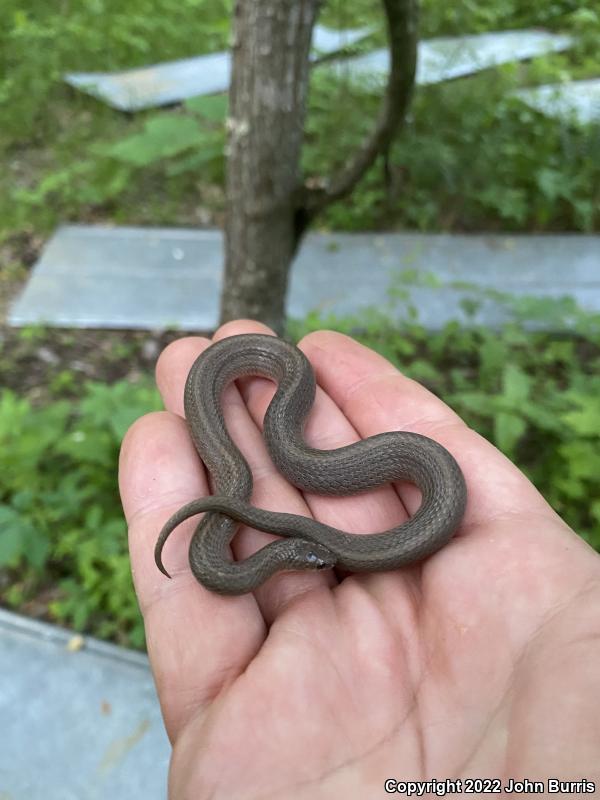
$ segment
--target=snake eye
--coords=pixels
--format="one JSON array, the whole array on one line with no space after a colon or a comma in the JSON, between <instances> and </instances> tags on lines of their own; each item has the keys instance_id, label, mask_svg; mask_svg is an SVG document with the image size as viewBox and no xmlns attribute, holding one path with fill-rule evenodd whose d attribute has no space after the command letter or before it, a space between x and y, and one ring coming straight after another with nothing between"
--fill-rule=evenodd
<instances>
[{"instance_id":1,"label":"snake eye","mask_svg":"<svg viewBox=\"0 0 600 800\"><path fill-rule=\"evenodd\" d=\"M323 558L323 557L312 551L311 551L306 554L306 559L307 563L311 565L312 568L319 570L328 569L332 567L332 563L328 560Z\"/></svg>"}]
</instances>

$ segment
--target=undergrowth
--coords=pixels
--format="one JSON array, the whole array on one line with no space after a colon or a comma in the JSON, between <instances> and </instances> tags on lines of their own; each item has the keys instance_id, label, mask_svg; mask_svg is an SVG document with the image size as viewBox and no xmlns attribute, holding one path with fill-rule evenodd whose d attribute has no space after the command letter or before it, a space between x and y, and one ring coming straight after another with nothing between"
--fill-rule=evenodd
<instances>
[{"instance_id":1,"label":"undergrowth","mask_svg":"<svg viewBox=\"0 0 600 800\"><path fill-rule=\"evenodd\" d=\"M467 296L462 305L468 320L451 322L435 333L421 326L407 287L416 277L408 272L395 288L389 308L343 319L313 315L301 323L290 323L289 333L295 340L310 330L328 327L346 332L376 350L449 403L471 425L521 467L557 512L600 552L600 491L597 479L600 467L600 316L582 313L571 301L495 298L509 307L513 318L496 331L468 322L481 298ZM5 388L0 395L0 597L4 605L23 610L43 606L45 617L130 646L143 647L143 628L131 582L126 530L117 489L118 447L127 426L140 415L160 406L157 392L148 385L120 380L108 386L94 381L84 385L80 399L73 399L73 382L59 382L53 389L57 400L40 405ZM542 320L560 333L549 334L537 328Z\"/></svg>"},{"instance_id":2,"label":"undergrowth","mask_svg":"<svg viewBox=\"0 0 600 800\"><path fill-rule=\"evenodd\" d=\"M571 299L512 298L500 293L468 289L462 302L466 320L449 322L439 331L428 330L419 322L417 309L411 304L408 286L415 281L415 274L408 271L396 289L395 299L387 310L374 310L343 319L316 314L289 326L294 339L325 326L348 334L385 356L408 376L421 382L450 405L471 426L499 448L520 467L568 524L600 552L600 486L597 479L600 459L600 316L581 311ZM507 322L497 331L470 321L482 300L491 296L507 313ZM558 332L550 333L540 328L547 326Z\"/></svg>"},{"instance_id":3,"label":"undergrowth","mask_svg":"<svg viewBox=\"0 0 600 800\"><path fill-rule=\"evenodd\" d=\"M0 240L25 232L43 235L65 219L153 225L215 224L223 210L225 98L194 99L177 108L124 115L63 84L65 70L113 71L227 48L232 0L142 0L45 3L40 0L5 0L0 43ZM426 230L594 231L600 228L600 135L597 126L584 127L543 117L510 95L517 87L596 76L600 67L600 13L591 3L584 7L575 0L490 0L453 4L422 0L422 37L465 34L522 27L543 27L575 35L574 49L441 85L417 89L409 117L385 164L380 159L349 199L329 209L319 223L336 229L407 228ZM131 583L125 528L116 483L118 448L125 429L139 415L160 405L156 391L148 385L127 382L79 384L69 370L59 373L51 388L57 400L42 403L4 388L0 394L0 602L15 609L42 608L45 617L130 646L143 647L143 629ZM472 425L514 460L570 525L600 551L600 430L600 321L567 302L506 301L516 316L498 332L453 321L437 332L425 331L400 284L390 310L345 320L313 317L290 328L295 335L325 325L352 333L444 398ZM321 66L313 70L303 166L308 176L320 177L341 166L373 124L380 96ZM373 26L370 45L381 46L385 40L380 7L367 0L326 2L321 22L334 27ZM530 323L543 319L563 333L548 335ZM467 315L477 307L477 297L464 303Z\"/></svg>"},{"instance_id":4,"label":"undergrowth","mask_svg":"<svg viewBox=\"0 0 600 800\"><path fill-rule=\"evenodd\" d=\"M67 70L113 71L227 48L231 8L231 0L162 0L150 8L145 0L135 0L125 8L114 0L57 6L32 0L25 3L9 0L3 16L9 23L0 30L0 157L5 161L0 180L0 239L21 230L48 231L65 219L155 224L215 224L223 210L225 105L222 98L193 100L180 107L125 115L65 85L61 76ZM418 88L409 118L385 166L380 159L350 199L331 208L320 223L338 229L390 227L429 230L597 230L600 223L600 137L597 126L582 127L544 117L510 96L519 87L599 74L600 12L567 0L524 4L511 0L453 4L424 0L421 13L421 36L426 37L540 26L574 35L573 50L439 85ZM326 66L313 69L304 159L307 176L326 176L353 152L376 117L380 97L341 75L335 78ZM321 21L333 27L368 25L374 30L366 45L379 46L386 42L380 6L360 0L344 3L326 2Z\"/></svg>"},{"instance_id":5,"label":"undergrowth","mask_svg":"<svg viewBox=\"0 0 600 800\"><path fill-rule=\"evenodd\" d=\"M120 643L141 647L144 641L143 629L131 581L125 526L117 488L117 459L121 439L130 424L143 413L160 407L158 396L153 387L120 381L108 386L98 382L87 382L78 400L63 398L39 407L12 391L4 389L0 394L0 473L3 477L0 489L0 596L4 604L14 608L25 607L35 599L44 604L51 619Z\"/></svg>"}]
</instances>

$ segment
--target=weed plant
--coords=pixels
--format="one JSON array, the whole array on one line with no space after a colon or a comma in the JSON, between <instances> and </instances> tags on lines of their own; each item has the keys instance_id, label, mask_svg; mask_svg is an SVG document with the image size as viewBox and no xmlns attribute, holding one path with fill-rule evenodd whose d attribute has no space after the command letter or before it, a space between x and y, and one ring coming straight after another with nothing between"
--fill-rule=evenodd
<instances>
[{"instance_id":1,"label":"weed plant","mask_svg":"<svg viewBox=\"0 0 600 800\"><path fill-rule=\"evenodd\" d=\"M528 475L557 512L600 552L600 492L597 479L600 467L600 317L582 313L570 301L504 300L514 317L497 332L468 322L452 322L436 333L422 327L404 282L398 284L390 308L345 319L312 316L289 327L292 338L325 326L347 332L376 350L449 403L473 427L494 443ZM61 378L53 388L58 399L41 407L7 389L0 393L0 596L7 606L25 609L41 605L48 617L81 630L133 646L143 646L143 629L131 582L125 525L117 489L118 448L124 432L138 415L160 407L158 396L151 386L120 381L111 385L89 382L78 399L73 399L73 382ZM463 304L467 316L477 309L478 298L467 298ZM538 329L542 320L560 333L551 334Z\"/></svg>"}]
</instances>

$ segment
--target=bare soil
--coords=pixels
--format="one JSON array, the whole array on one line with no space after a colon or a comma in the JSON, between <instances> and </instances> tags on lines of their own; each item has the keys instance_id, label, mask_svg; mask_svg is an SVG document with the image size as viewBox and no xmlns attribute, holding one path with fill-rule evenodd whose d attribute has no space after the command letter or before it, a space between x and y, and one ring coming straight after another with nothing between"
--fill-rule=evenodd
<instances>
[{"instance_id":1,"label":"bare soil","mask_svg":"<svg viewBox=\"0 0 600 800\"><path fill-rule=\"evenodd\" d=\"M151 373L159 353L172 341L186 335L196 335L207 332L175 330L120 330L41 327L13 328L6 323L9 306L23 288L28 278L30 268L38 258L44 243L40 236L23 232L0 244L0 387L9 388L39 404L50 399L52 382L61 371L70 371L83 379L111 382L121 379L135 379L142 373Z\"/></svg>"}]
</instances>

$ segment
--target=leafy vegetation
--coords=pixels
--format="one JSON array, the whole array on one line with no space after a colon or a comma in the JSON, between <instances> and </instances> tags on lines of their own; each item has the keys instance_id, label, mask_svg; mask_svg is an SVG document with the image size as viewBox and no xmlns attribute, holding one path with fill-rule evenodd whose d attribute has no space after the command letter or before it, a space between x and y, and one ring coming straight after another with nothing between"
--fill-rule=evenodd
<instances>
[{"instance_id":1,"label":"leafy vegetation","mask_svg":"<svg viewBox=\"0 0 600 800\"><path fill-rule=\"evenodd\" d=\"M73 114L86 107L93 113L103 114L97 103L79 102L80 96L63 86L62 76L65 71L105 71L132 68L162 61L196 55L198 51L211 52L226 48L230 24L231 0L154 0L132 0L125 6L117 0L93 0L63 4L46 3L42 0L4 0L3 9L5 23L0 30L0 104L3 109L0 127L6 142L44 144L45 137L56 135L55 125L73 122L72 118L63 120L67 101Z\"/></svg>"},{"instance_id":2,"label":"leafy vegetation","mask_svg":"<svg viewBox=\"0 0 600 800\"><path fill-rule=\"evenodd\" d=\"M417 276L407 272L395 287L389 308L346 319L314 317L291 325L290 334L294 339L315 328L330 327L347 332L382 354L448 402L467 421L519 465L561 516L600 552L600 492L597 477L600 467L600 317L582 313L569 301L513 300L496 295L510 309L514 319L498 331L453 321L436 333L423 328L410 301L410 286ZM116 484L118 449L123 434L133 419L160 406L156 391L144 382L120 380L110 385L89 381L81 393L68 371L58 371L52 387L55 400L37 404L5 388L0 395L0 535L0 583L2 602L16 608L42 608L45 616L74 627L136 647L143 646L143 629L131 583L126 531ZM553 335L535 329L540 320L551 320L555 330L569 323L569 330ZM464 301L465 314L473 314L481 298L475 294Z\"/></svg>"},{"instance_id":3,"label":"leafy vegetation","mask_svg":"<svg viewBox=\"0 0 600 800\"><path fill-rule=\"evenodd\" d=\"M0 176L0 240L24 228L46 232L64 218L159 224L193 224L219 221L223 206L224 98L195 99L178 108L124 115L64 85L61 75L68 70L104 71L125 68L227 48L231 0L163 0L150 6L146 0L133 0L125 9L114 0L69 4L68 9L36 0L8 0L0 41L0 145L6 164ZM596 75L599 67L600 13L569 0L526 4L511 0L453 4L423 0L422 36L450 35L520 27L545 27L574 33L578 45L571 51L418 91L410 118L392 153L385 181L381 164L376 165L351 199L332 208L321 223L337 228L417 227L423 230L595 230L599 227L600 143L597 132L542 117L508 94L521 85ZM321 67L313 71L304 168L308 174L326 175L356 147L377 113L378 97ZM324 7L323 22L333 26L371 25L371 45L385 42L381 10L370 2L333 0Z\"/></svg>"},{"instance_id":4,"label":"leafy vegetation","mask_svg":"<svg viewBox=\"0 0 600 800\"><path fill-rule=\"evenodd\" d=\"M381 169L370 171L356 195L330 209L325 220L331 228L402 227L424 230L497 230L537 232L555 230L592 231L600 227L600 139L597 130L560 125L536 112L509 94L517 86L520 69L511 66L452 84L441 84L417 93L410 122L392 149L386 180ZM358 139L359 118L349 119L343 126L324 111L327 88L315 80L312 93L320 93L323 111L313 114L310 130L317 145L310 144L307 154L312 171L319 171L324 161L322 138L335 144L330 158L342 160ZM372 98L365 97L360 107L374 110Z\"/></svg>"},{"instance_id":5,"label":"leafy vegetation","mask_svg":"<svg viewBox=\"0 0 600 800\"><path fill-rule=\"evenodd\" d=\"M450 404L467 423L491 441L523 470L558 513L600 552L600 489L597 478L600 461L600 316L582 312L570 299L513 298L494 292L493 299L505 306L510 318L500 331L468 323L468 319L483 298L474 288L463 302L467 323L452 321L435 333L418 323L418 312L410 302L408 286L416 277L409 272L395 290L395 299L386 310L344 319L313 316L292 326L294 338L326 326L349 334L373 348ZM538 328L542 320L563 333L550 334Z\"/></svg>"},{"instance_id":6,"label":"leafy vegetation","mask_svg":"<svg viewBox=\"0 0 600 800\"><path fill-rule=\"evenodd\" d=\"M0 473L3 477L0 493L0 568L4 573L3 602L19 608L36 597L45 602L52 618L81 630L90 630L100 636L136 646L143 645L143 630L131 581L125 524L116 486L118 451L123 434L132 422L144 412L161 407L156 391L149 386L122 381L109 386L96 382L87 382L80 400L61 399L41 407L7 389L0 394Z\"/></svg>"},{"instance_id":7,"label":"leafy vegetation","mask_svg":"<svg viewBox=\"0 0 600 800\"><path fill-rule=\"evenodd\" d=\"M16 254L0 277L10 283L31 258L21 240L41 241L47 232L66 219L137 224L218 224L222 215L226 102L225 97L196 98L174 108L124 115L63 84L65 70L113 71L227 48L232 0L101 0L53 4L36 0L4 0L0 46L0 240L17 241ZM458 4L422 0L421 35L428 37L527 27L545 27L574 34L577 45L569 51L417 91L410 116L385 165L378 162L350 199L329 209L320 224L338 229L403 228L426 230L597 231L600 226L600 140L597 130L546 119L509 95L515 88L600 74L600 12L571 0L467 0ZM143 630L131 584L125 530L116 483L118 447L124 430L133 419L160 404L155 390L142 380L121 380L137 358L140 374L150 366L125 342L106 352L103 379L81 385L78 372L62 367L31 372L32 353L44 349L51 338L43 328L25 328L13 353L28 369L20 383L5 350L0 364L0 546L0 601L128 645L143 646ZM397 285L389 309L350 319L311 318L290 328L294 336L324 325L353 333L445 399L472 425L522 467L558 512L600 551L600 497L597 480L600 464L600 319L580 312L570 303L503 299L515 316L500 332L452 322L439 332L425 331L409 301L411 275ZM303 168L308 176L328 175L347 158L373 124L380 97L319 66L312 74ZM373 26L369 46L386 42L380 8L370 0L329 0L321 20L332 27ZM548 335L535 326L542 318L551 325L562 334ZM463 303L466 315L473 312L481 298L473 295ZM114 366L122 356L128 367Z\"/></svg>"}]
</instances>

